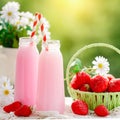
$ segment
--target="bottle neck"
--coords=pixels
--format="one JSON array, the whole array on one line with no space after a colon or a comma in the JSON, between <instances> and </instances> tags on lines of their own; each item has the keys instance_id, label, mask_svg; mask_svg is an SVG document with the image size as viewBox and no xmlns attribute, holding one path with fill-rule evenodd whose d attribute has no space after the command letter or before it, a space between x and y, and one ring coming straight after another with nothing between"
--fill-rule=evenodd
<instances>
[{"instance_id":1,"label":"bottle neck","mask_svg":"<svg viewBox=\"0 0 120 120\"><path fill-rule=\"evenodd\" d=\"M59 50L60 48L60 41L58 40L48 40L48 41L42 44L42 50L46 50L47 47L48 51L51 50Z\"/></svg>"},{"instance_id":2,"label":"bottle neck","mask_svg":"<svg viewBox=\"0 0 120 120\"><path fill-rule=\"evenodd\" d=\"M25 46L29 46L32 45L33 47L34 44L33 39L29 37L21 37L19 43L19 47Z\"/></svg>"}]
</instances>

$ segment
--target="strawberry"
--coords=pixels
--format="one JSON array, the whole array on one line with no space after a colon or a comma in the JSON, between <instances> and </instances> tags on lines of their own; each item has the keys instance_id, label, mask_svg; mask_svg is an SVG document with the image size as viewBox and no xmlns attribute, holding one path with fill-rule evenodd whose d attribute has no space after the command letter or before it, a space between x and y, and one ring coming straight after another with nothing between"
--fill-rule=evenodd
<instances>
[{"instance_id":1,"label":"strawberry","mask_svg":"<svg viewBox=\"0 0 120 120\"><path fill-rule=\"evenodd\" d=\"M114 79L116 78L111 74L107 74L107 78L109 79L110 82L113 78Z\"/></svg>"},{"instance_id":2,"label":"strawberry","mask_svg":"<svg viewBox=\"0 0 120 120\"><path fill-rule=\"evenodd\" d=\"M116 78L118 79L112 79L114 80L110 81L108 88L108 92L120 92L120 78Z\"/></svg>"},{"instance_id":3,"label":"strawberry","mask_svg":"<svg viewBox=\"0 0 120 120\"><path fill-rule=\"evenodd\" d=\"M27 117L31 115L32 113L32 111L29 106L25 105L23 105L13 113L17 116L22 116Z\"/></svg>"},{"instance_id":4,"label":"strawberry","mask_svg":"<svg viewBox=\"0 0 120 120\"><path fill-rule=\"evenodd\" d=\"M16 111L17 109L21 107L22 103L18 101L16 101L8 105L3 107L3 110L8 113Z\"/></svg>"},{"instance_id":5,"label":"strawberry","mask_svg":"<svg viewBox=\"0 0 120 120\"><path fill-rule=\"evenodd\" d=\"M70 86L75 89L78 89L79 87L79 82L77 78L77 74L75 75L74 75L71 81Z\"/></svg>"},{"instance_id":6,"label":"strawberry","mask_svg":"<svg viewBox=\"0 0 120 120\"><path fill-rule=\"evenodd\" d=\"M75 89L79 89L83 84L89 84L90 80L90 75L85 72L80 72L76 73L76 74L72 79L70 85L71 87Z\"/></svg>"},{"instance_id":7,"label":"strawberry","mask_svg":"<svg viewBox=\"0 0 120 120\"><path fill-rule=\"evenodd\" d=\"M84 84L78 89L81 91L90 91L90 87L89 84Z\"/></svg>"},{"instance_id":8,"label":"strawberry","mask_svg":"<svg viewBox=\"0 0 120 120\"><path fill-rule=\"evenodd\" d=\"M103 117L109 115L109 112L107 108L103 105L101 105L97 106L94 110L94 111L96 114L97 115Z\"/></svg>"},{"instance_id":9,"label":"strawberry","mask_svg":"<svg viewBox=\"0 0 120 120\"><path fill-rule=\"evenodd\" d=\"M91 88L93 92L102 92L106 91L106 90L108 86L109 81L108 78L104 77L100 75L97 75L93 77L90 81L90 88Z\"/></svg>"},{"instance_id":10,"label":"strawberry","mask_svg":"<svg viewBox=\"0 0 120 120\"><path fill-rule=\"evenodd\" d=\"M73 113L80 115L87 115L88 113L88 106L84 101L80 100L75 100L71 105L71 106Z\"/></svg>"}]
</instances>

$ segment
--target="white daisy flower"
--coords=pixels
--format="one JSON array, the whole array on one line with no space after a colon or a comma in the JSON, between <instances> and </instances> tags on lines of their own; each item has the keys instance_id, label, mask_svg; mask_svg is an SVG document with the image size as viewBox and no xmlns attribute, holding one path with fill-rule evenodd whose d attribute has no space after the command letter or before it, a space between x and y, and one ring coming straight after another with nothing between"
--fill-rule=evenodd
<instances>
[{"instance_id":1,"label":"white daisy flower","mask_svg":"<svg viewBox=\"0 0 120 120\"><path fill-rule=\"evenodd\" d=\"M96 73L101 75L105 75L109 72L110 68L109 67L109 63L107 59L102 56L98 56L94 58L96 59L92 62L93 65L93 69L95 69Z\"/></svg>"},{"instance_id":2,"label":"white daisy flower","mask_svg":"<svg viewBox=\"0 0 120 120\"><path fill-rule=\"evenodd\" d=\"M5 86L9 86L10 84L10 79L5 76L2 76L0 79L0 87Z\"/></svg>"},{"instance_id":3,"label":"white daisy flower","mask_svg":"<svg viewBox=\"0 0 120 120\"><path fill-rule=\"evenodd\" d=\"M5 22L11 22L9 23L14 24L17 20L18 22L19 16L19 12L18 11L20 7L19 3L17 2L9 2L4 6L2 7L2 11L0 12L1 14L1 18L3 18L7 21Z\"/></svg>"},{"instance_id":4,"label":"white daisy flower","mask_svg":"<svg viewBox=\"0 0 120 120\"><path fill-rule=\"evenodd\" d=\"M20 27L26 28L28 25L31 29L31 30L27 30L27 35L31 35L31 32L33 26L34 16L32 13L28 12L22 12L19 14L20 18L19 19L15 24L19 30Z\"/></svg>"},{"instance_id":5,"label":"white daisy flower","mask_svg":"<svg viewBox=\"0 0 120 120\"><path fill-rule=\"evenodd\" d=\"M20 20L20 26L25 27L27 27L25 26L29 24L29 22L28 18L24 17L21 17Z\"/></svg>"},{"instance_id":6,"label":"white daisy flower","mask_svg":"<svg viewBox=\"0 0 120 120\"><path fill-rule=\"evenodd\" d=\"M14 98L13 92L14 94L13 86L9 85L5 85L7 86L2 86L0 89L0 103L1 101L2 105L6 105L12 102L13 102Z\"/></svg>"},{"instance_id":7,"label":"white daisy flower","mask_svg":"<svg viewBox=\"0 0 120 120\"><path fill-rule=\"evenodd\" d=\"M21 12L20 15L21 17L25 17L28 18L29 22L33 22L34 20L34 15L32 13L28 12Z\"/></svg>"},{"instance_id":8,"label":"white daisy flower","mask_svg":"<svg viewBox=\"0 0 120 120\"><path fill-rule=\"evenodd\" d=\"M32 13L28 12L22 12L20 13L21 21L20 19L21 23L26 22L24 23L32 28L34 19L34 15Z\"/></svg>"}]
</instances>

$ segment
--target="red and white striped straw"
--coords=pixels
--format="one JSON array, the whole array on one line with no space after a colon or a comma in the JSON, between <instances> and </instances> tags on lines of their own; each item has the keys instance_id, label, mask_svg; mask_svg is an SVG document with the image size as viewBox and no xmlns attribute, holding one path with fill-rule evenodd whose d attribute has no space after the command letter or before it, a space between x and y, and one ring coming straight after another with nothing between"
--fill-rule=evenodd
<instances>
[{"instance_id":1,"label":"red and white striped straw","mask_svg":"<svg viewBox=\"0 0 120 120\"><path fill-rule=\"evenodd\" d=\"M36 13L35 15L35 19L33 23L33 29L31 34L31 38L32 38L37 34L38 30L40 30L42 34L42 38L43 42L47 42L45 41L47 40L45 31L44 27L45 29L44 24L41 20L42 16L40 13ZM40 26L40 27L39 28L39 26Z\"/></svg>"},{"instance_id":2,"label":"red and white striped straw","mask_svg":"<svg viewBox=\"0 0 120 120\"><path fill-rule=\"evenodd\" d=\"M43 42L46 42L46 36L44 28L44 24L42 22L42 25L40 27L41 33L42 31L43 38Z\"/></svg>"},{"instance_id":3,"label":"red and white striped straw","mask_svg":"<svg viewBox=\"0 0 120 120\"><path fill-rule=\"evenodd\" d=\"M31 34L31 38L33 38L35 35L37 31L36 29L40 22L40 20L42 16L40 13L36 13L35 15L35 19L33 23L33 29Z\"/></svg>"},{"instance_id":4,"label":"red and white striped straw","mask_svg":"<svg viewBox=\"0 0 120 120\"><path fill-rule=\"evenodd\" d=\"M35 15L35 19L33 23L33 29L31 34L31 38L33 38L36 34L37 36L37 31L38 33L39 29L42 35L42 43L45 43L45 47L46 51L48 51L48 47L46 35L45 28L43 21L40 19L43 17L40 13L36 13Z\"/></svg>"}]
</instances>

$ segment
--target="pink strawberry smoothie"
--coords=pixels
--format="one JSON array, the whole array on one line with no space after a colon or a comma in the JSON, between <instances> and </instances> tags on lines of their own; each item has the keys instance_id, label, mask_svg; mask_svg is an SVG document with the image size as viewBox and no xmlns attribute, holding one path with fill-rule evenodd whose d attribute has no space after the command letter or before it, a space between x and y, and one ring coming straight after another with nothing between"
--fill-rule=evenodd
<instances>
[{"instance_id":1,"label":"pink strawberry smoothie","mask_svg":"<svg viewBox=\"0 0 120 120\"><path fill-rule=\"evenodd\" d=\"M31 42L31 38L21 38L20 40L20 44L17 55L16 65L16 69L15 84L15 93L14 97L15 101L20 101L23 103L21 104L30 105L35 105L36 99L37 82L38 70L38 60L39 54L37 49L35 43Z\"/></svg>"},{"instance_id":2,"label":"pink strawberry smoothie","mask_svg":"<svg viewBox=\"0 0 120 120\"><path fill-rule=\"evenodd\" d=\"M40 52L39 61L39 66L38 81L37 98L37 110L42 111L58 111L59 113L63 113L65 108L64 93L64 83L63 66L63 60L62 55L59 49L60 48L60 44L59 41L48 41L48 50L46 50L45 45L46 44L43 44L41 54Z\"/></svg>"}]
</instances>

